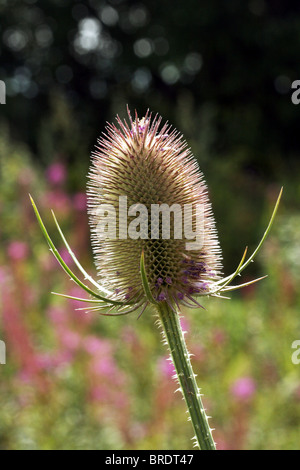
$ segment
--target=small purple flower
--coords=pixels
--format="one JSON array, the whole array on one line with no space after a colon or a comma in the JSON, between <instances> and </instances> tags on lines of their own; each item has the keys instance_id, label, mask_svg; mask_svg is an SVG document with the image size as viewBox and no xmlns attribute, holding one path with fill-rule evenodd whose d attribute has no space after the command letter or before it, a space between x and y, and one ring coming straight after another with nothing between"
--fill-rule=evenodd
<instances>
[{"instance_id":1,"label":"small purple flower","mask_svg":"<svg viewBox=\"0 0 300 470\"><path fill-rule=\"evenodd\" d=\"M188 294L192 294L197 293L198 290L194 287L192 286L188 288Z\"/></svg>"},{"instance_id":2,"label":"small purple flower","mask_svg":"<svg viewBox=\"0 0 300 470\"><path fill-rule=\"evenodd\" d=\"M166 296L164 292L162 292L158 295L157 299L158 301L162 301L166 300Z\"/></svg>"},{"instance_id":3,"label":"small purple flower","mask_svg":"<svg viewBox=\"0 0 300 470\"><path fill-rule=\"evenodd\" d=\"M194 284L194 291L200 293L198 292L205 291L208 289L208 283L206 282L198 282Z\"/></svg>"},{"instance_id":4,"label":"small purple flower","mask_svg":"<svg viewBox=\"0 0 300 470\"><path fill-rule=\"evenodd\" d=\"M131 292L133 291L133 287L129 286L131 287L128 287L127 292L125 295L125 300L129 300L133 295L135 293Z\"/></svg>"}]
</instances>

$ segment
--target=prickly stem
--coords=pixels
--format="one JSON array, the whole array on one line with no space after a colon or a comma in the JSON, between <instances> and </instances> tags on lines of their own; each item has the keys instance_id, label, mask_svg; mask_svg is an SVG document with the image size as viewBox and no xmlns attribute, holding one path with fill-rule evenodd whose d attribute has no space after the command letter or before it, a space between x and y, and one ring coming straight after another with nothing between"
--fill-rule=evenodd
<instances>
[{"instance_id":1,"label":"prickly stem","mask_svg":"<svg viewBox=\"0 0 300 470\"><path fill-rule=\"evenodd\" d=\"M199 446L200 450L214 450L216 449L206 413L201 399L201 395L196 382L195 375L193 371L183 332L180 323L180 313L170 308L167 302L161 302L157 307L159 319L162 327L164 336L170 351L182 393L186 403L194 430L196 440Z\"/></svg>"}]
</instances>

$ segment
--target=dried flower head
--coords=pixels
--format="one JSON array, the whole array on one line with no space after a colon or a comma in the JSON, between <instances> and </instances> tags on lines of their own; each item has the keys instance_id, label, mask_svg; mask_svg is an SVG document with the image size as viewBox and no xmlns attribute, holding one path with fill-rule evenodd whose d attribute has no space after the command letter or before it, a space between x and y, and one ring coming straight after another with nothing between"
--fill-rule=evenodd
<instances>
[{"instance_id":1,"label":"dried flower head","mask_svg":"<svg viewBox=\"0 0 300 470\"><path fill-rule=\"evenodd\" d=\"M167 123L160 127L161 118L157 116L152 120L149 112L140 120L136 113L134 121L128 111L129 123L117 117L118 127L113 124L108 124L107 131L99 140L97 148L93 155L88 184L88 208L92 237L92 244L99 276L99 284L112 291L115 299L122 301L132 301L137 304L144 304L146 300L140 272L140 261L142 250L145 257L145 267L151 294L157 302L166 300L169 304L180 303L199 306L192 295L208 292L210 283L218 279L221 267L221 255L213 216L204 179L196 161L181 135ZM114 237L103 237L102 227L103 213L99 208L112 207L115 211ZM157 215L159 210L163 212L165 208L167 217ZM191 236L197 239L198 243L191 244ZM126 201L125 211L119 206ZM167 233L164 232L164 221L167 225Z\"/></svg>"},{"instance_id":2,"label":"dried flower head","mask_svg":"<svg viewBox=\"0 0 300 470\"><path fill-rule=\"evenodd\" d=\"M106 134L101 137L97 149L93 154L93 159L88 179L88 207L92 236L92 244L99 275L99 282L92 278L81 265L68 243L52 211L58 231L72 260L84 277L96 290L89 287L69 267L51 239L32 198L31 200L38 222L50 248L60 265L77 285L90 295L89 299L57 294L66 297L91 304L90 310L97 311L104 315L123 315L142 307L142 313L149 302L159 306L165 303L176 310L180 303L192 307L200 307L197 298L205 296L222 297L229 292L257 282L263 277L237 285L231 285L232 281L252 262L266 239L274 220L282 194L281 189L268 225L258 246L246 260L247 247L235 272L225 277L220 277L221 255L213 217L205 183L197 163L180 134L167 123L160 127L162 119L157 116L152 120L149 112L140 120L136 113L134 121L128 111L129 123L117 117L118 127L112 124L108 125ZM108 231L103 230L103 219L107 225ZM110 217L102 217L107 212Z\"/></svg>"}]
</instances>

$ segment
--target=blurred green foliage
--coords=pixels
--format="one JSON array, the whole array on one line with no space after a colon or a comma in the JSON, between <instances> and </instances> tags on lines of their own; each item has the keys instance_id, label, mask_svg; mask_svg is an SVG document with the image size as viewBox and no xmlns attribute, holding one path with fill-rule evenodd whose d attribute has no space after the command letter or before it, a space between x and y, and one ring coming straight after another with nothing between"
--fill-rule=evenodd
<instances>
[{"instance_id":1,"label":"blurred green foliage","mask_svg":"<svg viewBox=\"0 0 300 470\"><path fill-rule=\"evenodd\" d=\"M180 395L173 392L176 388L153 313L149 310L137 321L135 314L122 318L106 318L76 310L76 303L51 296L51 291L79 294L59 268L48 249L40 231L29 203L28 193L34 194L52 237L59 242L50 212L53 207L78 257L91 273L95 274L89 244L89 235L83 195L68 189L68 174L53 164L43 172L32 164L30 152L26 147L15 145L4 132L0 142L0 166L3 177L1 187L0 275L1 285L0 338L5 340L7 347L7 364L1 366L0 449L192 449L191 430ZM292 342L297 339L300 327L297 254L299 247L298 231L299 217L283 200L273 230L257 262L257 270L270 275L262 284L232 295L232 300L205 299L205 310L184 311L188 345L194 355L193 362L215 432L214 437L220 449L295 449L299 447L299 413L300 387L298 366L292 363ZM277 192L270 186L269 199L261 210L263 216L260 225L268 220ZM238 202L232 205L232 220L239 217ZM256 213L245 213L245 220L255 224ZM226 233L233 223L224 226L224 232L232 242L232 233ZM233 195L222 187L222 192L233 202ZM242 233L241 224L235 231ZM60 244L63 255L67 256Z\"/></svg>"}]
</instances>

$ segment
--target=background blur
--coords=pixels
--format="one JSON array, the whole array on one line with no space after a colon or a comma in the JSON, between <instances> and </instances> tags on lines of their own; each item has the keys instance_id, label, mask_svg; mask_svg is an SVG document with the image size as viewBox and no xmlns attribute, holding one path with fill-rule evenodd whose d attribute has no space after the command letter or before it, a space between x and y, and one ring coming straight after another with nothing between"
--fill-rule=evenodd
<instances>
[{"instance_id":1,"label":"background blur","mask_svg":"<svg viewBox=\"0 0 300 470\"><path fill-rule=\"evenodd\" d=\"M186 419L185 406L171 378L173 370L166 361L167 354L150 310L137 321L135 314L122 318L108 318L76 311L76 302L55 298L50 291L79 294L52 257L38 227L27 195L31 192L54 240L61 246L50 212L53 208L74 251L87 270L95 276L87 224L85 190L89 156L107 121L114 120L116 113L125 118L127 103L142 116L148 107L183 132L207 179L224 257L224 274L229 274L238 263L246 245L253 250L262 235L280 189L284 185L284 195L272 232L262 251L241 280L264 274L270 276L260 284L231 295L232 300L206 299L206 311L186 311L184 323L195 368L219 449L300 449L300 365L292 363L292 342L300 339L299 299L300 263L300 182L299 107L291 102L291 83L300 78L300 2L283 0L180 1L76 0L0 0L0 79L6 83L6 105L0 105L0 244L0 337L7 345L6 365L0 365L0 449L192 449L192 429Z\"/></svg>"}]
</instances>

